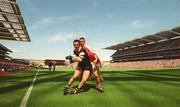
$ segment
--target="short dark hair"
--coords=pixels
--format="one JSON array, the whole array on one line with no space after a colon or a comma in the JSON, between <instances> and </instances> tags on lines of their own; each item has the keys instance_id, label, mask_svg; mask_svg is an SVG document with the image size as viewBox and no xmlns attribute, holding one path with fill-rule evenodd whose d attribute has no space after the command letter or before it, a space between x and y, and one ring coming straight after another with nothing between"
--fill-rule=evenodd
<instances>
[{"instance_id":1,"label":"short dark hair","mask_svg":"<svg viewBox=\"0 0 180 107\"><path fill-rule=\"evenodd\" d=\"M80 40L82 39L85 40L85 38L84 37L80 37L79 41Z\"/></svg>"},{"instance_id":2,"label":"short dark hair","mask_svg":"<svg viewBox=\"0 0 180 107\"><path fill-rule=\"evenodd\" d=\"M73 43L77 42L81 42L77 39L76 38L73 42Z\"/></svg>"}]
</instances>

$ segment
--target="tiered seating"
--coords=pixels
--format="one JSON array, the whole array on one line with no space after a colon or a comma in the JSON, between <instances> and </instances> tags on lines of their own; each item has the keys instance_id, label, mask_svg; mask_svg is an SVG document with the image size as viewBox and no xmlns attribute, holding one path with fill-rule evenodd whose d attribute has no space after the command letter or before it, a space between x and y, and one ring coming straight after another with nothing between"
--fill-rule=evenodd
<instances>
[{"instance_id":1,"label":"tiered seating","mask_svg":"<svg viewBox=\"0 0 180 107\"><path fill-rule=\"evenodd\" d=\"M132 48L129 49L119 50L112 55L113 60L116 61L116 60L118 61L126 59L126 61L129 60L134 60L132 59L136 60L149 59L165 58L169 58L170 56L174 56L174 55L179 53L180 47L180 38L176 38L178 39L172 39L167 41L159 42L151 44L147 44L145 45Z\"/></svg>"},{"instance_id":2,"label":"tiered seating","mask_svg":"<svg viewBox=\"0 0 180 107\"><path fill-rule=\"evenodd\" d=\"M17 61L11 60L0 59L0 72L13 72L27 69L32 67L32 65L30 65L27 63Z\"/></svg>"},{"instance_id":3,"label":"tiered seating","mask_svg":"<svg viewBox=\"0 0 180 107\"><path fill-rule=\"evenodd\" d=\"M153 68L151 67L165 68L180 67L180 59L161 59L159 60L153 60L137 61L132 61L124 62L110 63L105 66L109 67L130 67L145 68Z\"/></svg>"},{"instance_id":4,"label":"tiered seating","mask_svg":"<svg viewBox=\"0 0 180 107\"><path fill-rule=\"evenodd\" d=\"M21 15L21 13L18 5L16 0L0 0L0 39L7 40L23 41L28 42L30 41L30 38L25 26L23 18ZM21 61L12 60L12 59L9 55L10 52L13 52L4 46L0 44L0 71L4 71L3 72L3 74L7 72L4 72L5 71L16 71L24 69L30 66L28 65L30 64L25 63ZM1 75L2 73L2 72L0 72Z\"/></svg>"},{"instance_id":5,"label":"tiered seating","mask_svg":"<svg viewBox=\"0 0 180 107\"><path fill-rule=\"evenodd\" d=\"M6 74L8 72L13 72L22 70L32 67L28 62L21 60L17 60L13 59L9 56L9 52L13 52L6 47L0 44L0 74Z\"/></svg>"},{"instance_id":6,"label":"tiered seating","mask_svg":"<svg viewBox=\"0 0 180 107\"><path fill-rule=\"evenodd\" d=\"M138 38L122 43L121 43L104 48L107 49L116 50L116 52L111 56L112 58L111 62L113 62L113 63L109 65L116 66L129 67L133 66L138 67L152 67L150 66L159 67L168 67L179 66L180 60L180 26L177 27L169 30L167 30L156 33L144 36L145 37Z\"/></svg>"},{"instance_id":7,"label":"tiered seating","mask_svg":"<svg viewBox=\"0 0 180 107\"><path fill-rule=\"evenodd\" d=\"M0 45L0 59L4 59L8 58L6 59L10 58L12 58L8 56L10 51L11 52L13 52L1 44Z\"/></svg>"}]
</instances>

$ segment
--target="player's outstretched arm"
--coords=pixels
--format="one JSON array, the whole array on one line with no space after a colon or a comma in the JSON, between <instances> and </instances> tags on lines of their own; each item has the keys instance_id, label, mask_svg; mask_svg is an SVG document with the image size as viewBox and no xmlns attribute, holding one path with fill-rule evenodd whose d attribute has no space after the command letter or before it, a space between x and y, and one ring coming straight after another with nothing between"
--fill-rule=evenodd
<instances>
[{"instance_id":1,"label":"player's outstretched arm","mask_svg":"<svg viewBox=\"0 0 180 107\"><path fill-rule=\"evenodd\" d=\"M82 58L78 57L72 57L72 61L77 62L82 62Z\"/></svg>"},{"instance_id":2,"label":"player's outstretched arm","mask_svg":"<svg viewBox=\"0 0 180 107\"><path fill-rule=\"evenodd\" d=\"M82 60L82 58L72 55L69 55L68 57L67 55L65 59L70 61L70 63L77 62L81 62Z\"/></svg>"}]
</instances>

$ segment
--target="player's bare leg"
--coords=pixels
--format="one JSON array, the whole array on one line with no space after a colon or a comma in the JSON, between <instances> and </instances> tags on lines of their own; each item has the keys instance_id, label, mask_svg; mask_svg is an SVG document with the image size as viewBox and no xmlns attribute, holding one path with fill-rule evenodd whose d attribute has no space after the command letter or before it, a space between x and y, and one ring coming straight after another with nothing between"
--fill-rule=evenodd
<instances>
[{"instance_id":1,"label":"player's bare leg","mask_svg":"<svg viewBox=\"0 0 180 107\"><path fill-rule=\"evenodd\" d=\"M74 81L75 80L78 78L81 73L81 71L79 70L75 70L74 74L73 75L68 82L68 83L64 88L64 94L68 94L69 93L69 89L72 84Z\"/></svg>"},{"instance_id":2,"label":"player's bare leg","mask_svg":"<svg viewBox=\"0 0 180 107\"><path fill-rule=\"evenodd\" d=\"M79 92L79 91L83 86L88 79L90 75L90 71L88 70L84 70L82 76L82 78L78 86L72 94L75 94Z\"/></svg>"},{"instance_id":3,"label":"player's bare leg","mask_svg":"<svg viewBox=\"0 0 180 107\"><path fill-rule=\"evenodd\" d=\"M81 72L80 70L75 70L74 74L73 75L70 79L68 83L68 85L71 85L74 81L75 80L80 76Z\"/></svg>"},{"instance_id":4,"label":"player's bare leg","mask_svg":"<svg viewBox=\"0 0 180 107\"><path fill-rule=\"evenodd\" d=\"M97 66L95 66L98 72L98 74L100 78L101 82L104 81L103 75L102 74L100 70L102 66L101 65L99 62L98 64L95 65Z\"/></svg>"},{"instance_id":5,"label":"player's bare leg","mask_svg":"<svg viewBox=\"0 0 180 107\"><path fill-rule=\"evenodd\" d=\"M102 74L100 70L97 70L100 78L101 82L104 81L103 75Z\"/></svg>"},{"instance_id":6,"label":"player's bare leg","mask_svg":"<svg viewBox=\"0 0 180 107\"><path fill-rule=\"evenodd\" d=\"M103 92L101 81L98 71L99 70L94 69L93 72L93 74L96 80L96 84L99 91L102 92Z\"/></svg>"}]
</instances>

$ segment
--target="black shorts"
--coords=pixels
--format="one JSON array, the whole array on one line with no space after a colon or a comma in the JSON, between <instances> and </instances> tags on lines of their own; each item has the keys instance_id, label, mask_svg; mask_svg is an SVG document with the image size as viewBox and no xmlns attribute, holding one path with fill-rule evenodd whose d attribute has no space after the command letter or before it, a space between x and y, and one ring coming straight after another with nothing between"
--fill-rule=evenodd
<instances>
[{"instance_id":1,"label":"black shorts","mask_svg":"<svg viewBox=\"0 0 180 107\"><path fill-rule=\"evenodd\" d=\"M84 70L88 70L88 71L92 72L92 66L82 66L84 67L80 66L77 66L77 68L75 68L83 72Z\"/></svg>"}]
</instances>

